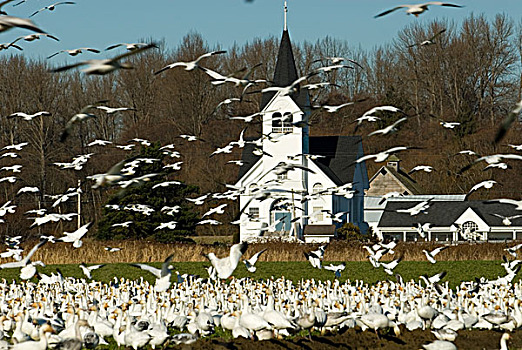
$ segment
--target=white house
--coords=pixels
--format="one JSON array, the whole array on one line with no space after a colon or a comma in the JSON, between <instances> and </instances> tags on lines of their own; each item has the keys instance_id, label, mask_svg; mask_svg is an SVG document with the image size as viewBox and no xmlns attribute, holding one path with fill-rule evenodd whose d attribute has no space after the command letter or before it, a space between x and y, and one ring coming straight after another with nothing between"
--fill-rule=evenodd
<instances>
[{"instance_id":1,"label":"white house","mask_svg":"<svg viewBox=\"0 0 522 350\"><path fill-rule=\"evenodd\" d=\"M401 200L397 201L388 201L377 227L384 239L396 239L408 241L424 240L449 241L469 240L471 236L474 240L490 241L517 240L522 239L522 217L517 217L522 213L513 205L495 202L481 201L432 201L426 211L413 216L407 213L396 212L397 210L410 208L418 204L421 200L411 201ZM421 239L415 227L419 224L423 225L427 223L431 226L425 233L425 238Z\"/></svg>"},{"instance_id":2,"label":"white house","mask_svg":"<svg viewBox=\"0 0 522 350\"><path fill-rule=\"evenodd\" d=\"M236 186L246 189L240 197L240 209L243 214L240 229L240 240L248 240L256 237L277 235L291 237L309 242L327 241L332 235L331 225L339 226L346 222L352 222L364 231L367 227L364 222L363 204L364 190L368 188L368 179L365 164L354 164L355 160L364 155L360 137L344 136L309 136L309 128L306 122L310 113L310 102L307 90L303 89L286 96L278 92L263 93L261 105L263 137L254 143L249 143L244 147L242 155L243 164L240 169ZM288 86L298 78L288 30L284 30L279 50L273 81L275 86L283 87ZM286 172L278 164L290 165L297 168ZM313 229L305 227L312 225L317 226ZM339 213L338 218L331 216Z\"/></svg>"}]
</instances>

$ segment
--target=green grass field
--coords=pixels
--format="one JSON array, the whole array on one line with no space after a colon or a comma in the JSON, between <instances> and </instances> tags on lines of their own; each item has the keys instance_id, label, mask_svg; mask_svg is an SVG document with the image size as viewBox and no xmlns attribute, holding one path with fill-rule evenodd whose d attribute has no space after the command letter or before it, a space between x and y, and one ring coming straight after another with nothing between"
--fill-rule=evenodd
<instances>
[{"instance_id":1,"label":"green grass field","mask_svg":"<svg viewBox=\"0 0 522 350\"><path fill-rule=\"evenodd\" d=\"M402 261L394 271L401 274L405 280L418 280L420 275L424 274L431 275L443 271L447 271L447 275L443 281L449 281L452 288L462 281L470 281L477 277L493 279L506 274L500 261L441 261L434 264L426 262ZM334 273L330 271L314 269L308 262L258 262L256 274L249 273L243 264L239 265L234 274L236 278L249 277L256 279L267 279L272 277L277 278L283 276L296 282L302 279L313 278L317 280L334 280ZM372 284L378 281L388 279L395 280L395 276L389 276L382 269L374 269L369 262L347 262L341 278L341 282L348 280L363 280L367 283ZM93 272L93 278L99 281L108 282L115 277L136 280L142 276L146 280L153 283L155 278L152 274L127 264L108 264L102 268ZM174 262L172 267L181 274L194 274L204 277L208 276L205 267L210 263L198 262ZM38 269L39 273L49 274L59 268L63 275L67 277L85 278L77 265L69 264L67 265L49 265ZM15 280L19 281L19 269L11 269L9 270L0 270L0 277L8 281ZM160 267L161 263L151 263L152 266ZM514 281L518 281L521 276L517 276ZM326 262L322 265L330 264Z\"/></svg>"}]
</instances>

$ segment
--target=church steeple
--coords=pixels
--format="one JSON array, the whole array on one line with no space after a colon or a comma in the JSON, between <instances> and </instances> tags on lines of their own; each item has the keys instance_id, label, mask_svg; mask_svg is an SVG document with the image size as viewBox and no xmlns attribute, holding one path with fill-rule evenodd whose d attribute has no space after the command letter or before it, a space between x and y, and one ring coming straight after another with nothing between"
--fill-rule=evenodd
<instances>
[{"instance_id":1,"label":"church steeple","mask_svg":"<svg viewBox=\"0 0 522 350\"><path fill-rule=\"evenodd\" d=\"M287 8L285 0L284 28L279 48L274 75L272 81L274 86L283 87L288 86L293 82L299 78L296 66L290 39L286 24L286 18ZM291 95L291 97L303 111L308 110L310 105L308 92L305 88L303 91L299 90ZM263 94L261 102L261 110L268 104L275 94L275 92L268 92Z\"/></svg>"}]
</instances>

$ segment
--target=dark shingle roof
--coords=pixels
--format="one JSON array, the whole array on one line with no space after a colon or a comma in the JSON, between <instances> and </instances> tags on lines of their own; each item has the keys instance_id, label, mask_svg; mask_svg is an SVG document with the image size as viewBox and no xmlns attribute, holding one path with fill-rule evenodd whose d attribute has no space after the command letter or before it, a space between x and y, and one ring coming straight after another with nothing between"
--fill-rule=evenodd
<instances>
[{"instance_id":1,"label":"dark shingle roof","mask_svg":"<svg viewBox=\"0 0 522 350\"><path fill-rule=\"evenodd\" d=\"M501 203L486 203L482 201L432 201L431 205L428 209L426 214L421 213L415 216L412 216L406 213L398 213L394 210L411 208L422 201L388 201L378 225L380 227L407 227L421 223L430 223L434 226L439 227L450 227L468 208L472 208L475 213L490 226L503 226L502 219L492 215L493 213L505 216L509 216L521 214L515 210L515 206ZM512 226L522 226L522 219L514 219Z\"/></svg>"},{"instance_id":2,"label":"dark shingle roof","mask_svg":"<svg viewBox=\"0 0 522 350\"><path fill-rule=\"evenodd\" d=\"M279 49L273 80L274 86L281 87L289 86L293 82L299 78L296 67L289 35L287 30L284 29ZM308 91L304 89L290 95L290 96L302 110L309 109L310 104L309 99ZM261 110L267 105L274 96L276 92L266 92L268 93L263 93L261 103Z\"/></svg>"},{"instance_id":3,"label":"dark shingle roof","mask_svg":"<svg viewBox=\"0 0 522 350\"><path fill-rule=\"evenodd\" d=\"M309 137L309 154L326 156L324 158L320 158L314 161L326 175L330 177L338 186L353 181L356 164L352 164L357 158L357 153L360 146L361 136L316 136L314 137Z\"/></svg>"},{"instance_id":4,"label":"dark shingle roof","mask_svg":"<svg viewBox=\"0 0 522 350\"><path fill-rule=\"evenodd\" d=\"M342 185L353 181L356 165L352 164L357 158L357 152L360 146L361 136L316 136L314 137L309 137L309 154L316 155L321 155L325 157L313 161L328 177L338 185ZM243 149L242 160L246 163L241 166L238 176L238 180L241 179L260 158L252 153L255 147L251 144L247 143Z\"/></svg>"},{"instance_id":5,"label":"dark shingle roof","mask_svg":"<svg viewBox=\"0 0 522 350\"><path fill-rule=\"evenodd\" d=\"M242 151L242 156L241 160L245 163L240 166L238 177L238 181L254 166L261 157L254 154L253 151L255 149L255 145L251 143L246 143ZM253 137L245 137L245 141L253 141L259 138Z\"/></svg>"}]
</instances>

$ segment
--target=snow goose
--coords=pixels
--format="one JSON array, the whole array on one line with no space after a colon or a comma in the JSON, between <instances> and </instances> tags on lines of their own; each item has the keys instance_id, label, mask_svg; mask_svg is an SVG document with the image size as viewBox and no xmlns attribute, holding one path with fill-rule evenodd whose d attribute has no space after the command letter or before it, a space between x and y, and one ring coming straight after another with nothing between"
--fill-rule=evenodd
<instances>
[{"instance_id":1,"label":"snow goose","mask_svg":"<svg viewBox=\"0 0 522 350\"><path fill-rule=\"evenodd\" d=\"M136 263L130 264L132 266L137 267L141 269L149 272L156 276L156 283L154 289L158 292L166 291L170 286L170 281L172 273L172 266L170 263L173 257L173 254L170 254L165 260L162 264L161 269L156 268L149 265Z\"/></svg>"},{"instance_id":2,"label":"snow goose","mask_svg":"<svg viewBox=\"0 0 522 350\"><path fill-rule=\"evenodd\" d=\"M336 265L330 264L322 267L326 270L333 271L336 278L340 278L341 276L341 271L344 271L345 267L346 267L346 263L340 263L342 264Z\"/></svg>"},{"instance_id":3,"label":"snow goose","mask_svg":"<svg viewBox=\"0 0 522 350\"><path fill-rule=\"evenodd\" d=\"M464 199L465 200L467 200L469 196L469 195L483 187L487 189L489 189L493 187L493 185L497 184L502 185L494 180L485 180L487 181L483 181L473 186L466 195Z\"/></svg>"},{"instance_id":4,"label":"snow goose","mask_svg":"<svg viewBox=\"0 0 522 350\"><path fill-rule=\"evenodd\" d=\"M4 16L0 16L0 33L16 27L27 29L39 33L46 33L42 29L38 28L31 20L12 16L2 15Z\"/></svg>"},{"instance_id":5,"label":"snow goose","mask_svg":"<svg viewBox=\"0 0 522 350\"><path fill-rule=\"evenodd\" d=\"M407 120L409 118L403 117L394 122L393 124L389 125L382 129L376 130L368 134L367 137L368 137L379 134L385 135L397 132L398 130L398 125L403 122Z\"/></svg>"},{"instance_id":6,"label":"snow goose","mask_svg":"<svg viewBox=\"0 0 522 350\"><path fill-rule=\"evenodd\" d=\"M106 265L104 264L99 264L95 265L87 266L82 262L79 266L82 271L84 274L88 279L92 279L92 274L91 276L92 271L96 270Z\"/></svg>"},{"instance_id":7,"label":"snow goose","mask_svg":"<svg viewBox=\"0 0 522 350\"><path fill-rule=\"evenodd\" d=\"M236 268L241 257L246 251L248 247L248 242L243 242L241 243L235 244L230 248L230 252L229 256L222 258L217 258L215 254L211 252L211 253L204 255L211 263L216 270L218 278L225 279L229 278L232 274Z\"/></svg>"},{"instance_id":8,"label":"snow goose","mask_svg":"<svg viewBox=\"0 0 522 350\"><path fill-rule=\"evenodd\" d=\"M177 345L181 344L185 344L187 345L192 344L196 342L198 338L198 336L193 334L187 333L180 333L178 334L172 335L170 339L171 339L173 343Z\"/></svg>"},{"instance_id":9,"label":"snow goose","mask_svg":"<svg viewBox=\"0 0 522 350\"><path fill-rule=\"evenodd\" d=\"M10 348L13 350L46 350L48 345L48 341L47 334L52 332L53 334L54 330L49 324L45 324L40 327L38 334L39 334L40 341L27 341L20 343L15 344Z\"/></svg>"},{"instance_id":10,"label":"snow goose","mask_svg":"<svg viewBox=\"0 0 522 350\"><path fill-rule=\"evenodd\" d=\"M31 263L30 259L38 249L46 243L47 243L47 240L42 240L34 246L29 252L26 256L19 261L6 263L0 265L0 269L13 268L22 268L26 266Z\"/></svg>"},{"instance_id":11,"label":"snow goose","mask_svg":"<svg viewBox=\"0 0 522 350\"><path fill-rule=\"evenodd\" d=\"M517 103L515 107L502 122L498 129L498 130L495 137L494 142L496 144L502 140L508 131L512 124L516 121L519 116L519 115L522 110L522 100Z\"/></svg>"},{"instance_id":12,"label":"snow goose","mask_svg":"<svg viewBox=\"0 0 522 350\"><path fill-rule=\"evenodd\" d=\"M21 117L24 121L30 121L37 117L42 116L51 116L51 113L50 113L46 111L41 111L33 114L27 114L23 112L16 112L6 117L9 118Z\"/></svg>"},{"instance_id":13,"label":"snow goose","mask_svg":"<svg viewBox=\"0 0 522 350\"><path fill-rule=\"evenodd\" d=\"M84 52L82 51L88 51L94 53L100 53L100 51L96 49L87 47L83 47L81 48L71 49L61 50L47 57L47 59L49 59L57 55L62 53L66 53L74 57Z\"/></svg>"},{"instance_id":14,"label":"snow goose","mask_svg":"<svg viewBox=\"0 0 522 350\"><path fill-rule=\"evenodd\" d=\"M490 213L490 215L495 216L502 219L502 223L506 226L510 226L512 223L511 219L512 220L519 218L522 218L522 214L510 216L505 216L498 214L494 213Z\"/></svg>"},{"instance_id":15,"label":"snow goose","mask_svg":"<svg viewBox=\"0 0 522 350\"><path fill-rule=\"evenodd\" d=\"M83 243L81 239L88 231L91 226L92 226L93 222L89 222L76 230L72 232L63 232L65 236L56 239L56 242L61 242L72 243L73 248L79 248L81 247Z\"/></svg>"},{"instance_id":16,"label":"snow goose","mask_svg":"<svg viewBox=\"0 0 522 350\"><path fill-rule=\"evenodd\" d=\"M391 9L381 12L373 17L376 18L384 16L397 10L403 8L407 8L406 13L411 14L417 17L418 16L428 10L429 5L436 5L448 7L462 8L463 6L455 4L438 1L430 1L430 2L415 4L407 4L399 5Z\"/></svg>"},{"instance_id":17,"label":"snow goose","mask_svg":"<svg viewBox=\"0 0 522 350\"><path fill-rule=\"evenodd\" d=\"M244 259L243 261L246 267L249 272L254 273L257 269L257 267L255 265L257 261L261 254L267 250L267 248L265 248L251 256L249 259Z\"/></svg>"},{"instance_id":18,"label":"snow goose","mask_svg":"<svg viewBox=\"0 0 522 350\"><path fill-rule=\"evenodd\" d=\"M67 1L61 1L63 2L58 2L47 6L36 11L29 16L29 17L33 17L34 16L40 12L47 10L52 11L59 5L72 4L70 5L75 4L75 2Z\"/></svg>"},{"instance_id":19,"label":"snow goose","mask_svg":"<svg viewBox=\"0 0 522 350\"><path fill-rule=\"evenodd\" d=\"M427 259L430 263L435 264L436 262L435 258L433 257L445 249L449 247L447 246L442 246L437 248L436 248L431 251L423 250L422 251L425 255Z\"/></svg>"},{"instance_id":20,"label":"snow goose","mask_svg":"<svg viewBox=\"0 0 522 350\"><path fill-rule=\"evenodd\" d=\"M484 201L484 204L488 204L499 203L507 204L516 206L515 210L522 210L522 200L517 200L501 198L502 199L496 199Z\"/></svg>"},{"instance_id":21,"label":"snow goose","mask_svg":"<svg viewBox=\"0 0 522 350\"><path fill-rule=\"evenodd\" d=\"M419 171L423 171L427 173L432 173L430 172L437 170L432 167L433 166L422 165L418 165L411 169L408 173L408 175L410 175L415 172Z\"/></svg>"},{"instance_id":22,"label":"snow goose","mask_svg":"<svg viewBox=\"0 0 522 350\"><path fill-rule=\"evenodd\" d=\"M422 347L427 350L457 350L457 348L452 342L444 340L436 340L432 342L427 344L423 344Z\"/></svg>"},{"instance_id":23,"label":"snow goose","mask_svg":"<svg viewBox=\"0 0 522 350\"><path fill-rule=\"evenodd\" d=\"M199 67L199 62L203 59L214 55L227 53L225 52L227 51L220 50L218 51L214 51L206 53L200 56L195 60L187 62L178 62L172 63L155 72L154 74L156 75L166 70L177 67L183 67L187 71L191 71Z\"/></svg>"},{"instance_id":24,"label":"snow goose","mask_svg":"<svg viewBox=\"0 0 522 350\"><path fill-rule=\"evenodd\" d=\"M350 166L357 163L361 163L362 162L370 159L375 158L374 162L382 162L384 161L392 154L406 150L413 149L419 149L418 147L406 146L397 146L376 154L365 155L365 156L359 158L354 162L349 165Z\"/></svg>"},{"instance_id":25,"label":"snow goose","mask_svg":"<svg viewBox=\"0 0 522 350\"><path fill-rule=\"evenodd\" d=\"M409 47L421 46L422 47L436 44L436 43L435 39L446 31L446 28L443 28L435 34L429 38L422 41L408 46Z\"/></svg>"},{"instance_id":26,"label":"snow goose","mask_svg":"<svg viewBox=\"0 0 522 350\"><path fill-rule=\"evenodd\" d=\"M83 72L89 75L104 75L110 73L119 69L130 69L134 68L127 62L123 63L118 62L122 59L127 57L144 51L153 48L157 48L157 44L149 44L145 46L135 50L124 53L108 59L95 59L83 61L57 68L52 70L52 72L60 72L68 70L74 68L86 65L87 67L83 69Z\"/></svg>"}]
</instances>

